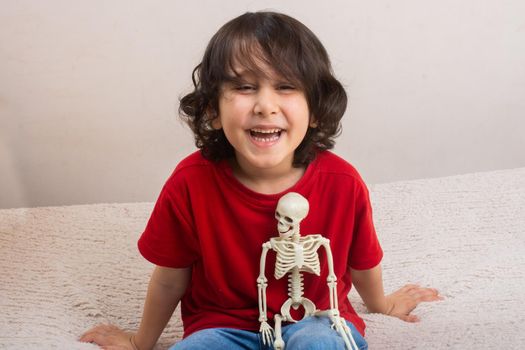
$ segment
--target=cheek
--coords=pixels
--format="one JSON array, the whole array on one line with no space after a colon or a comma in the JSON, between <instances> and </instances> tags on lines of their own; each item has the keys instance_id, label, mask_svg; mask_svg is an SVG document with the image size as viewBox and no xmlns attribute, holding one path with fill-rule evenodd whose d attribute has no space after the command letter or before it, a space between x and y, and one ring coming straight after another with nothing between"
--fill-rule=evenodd
<instances>
[{"instance_id":1,"label":"cheek","mask_svg":"<svg viewBox=\"0 0 525 350\"><path fill-rule=\"evenodd\" d=\"M308 112L306 109L305 111L301 110L301 112L297 113L297 112L294 114L293 123L294 128L293 129L299 134L303 136L307 134L306 133L310 124L310 117Z\"/></svg>"},{"instance_id":2,"label":"cheek","mask_svg":"<svg viewBox=\"0 0 525 350\"><path fill-rule=\"evenodd\" d=\"M294 116L294 122L301 125L306 124L306 128L310 122L310 114L308 106L306 100L301 98L288 103L286 107L290 115Z\"/></svg>"},{"instance_id":3,"label":"cheek","mask_svg":"<svg viewBox=\"0 0 525 350\"><path fill-rule=\"evenodd\" d=\"M219 105L219 109L220 117L223 127L237 127L245 123L250 111L250 105L247 100L236 98L224 102Z\"/></svg>"}]
</instances>

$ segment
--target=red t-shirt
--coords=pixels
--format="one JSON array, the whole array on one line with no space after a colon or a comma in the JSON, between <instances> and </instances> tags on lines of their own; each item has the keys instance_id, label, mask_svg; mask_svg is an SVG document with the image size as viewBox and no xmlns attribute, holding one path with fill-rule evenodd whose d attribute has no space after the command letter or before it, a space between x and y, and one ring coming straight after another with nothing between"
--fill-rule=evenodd
<instances>
[{"instance_id":1,"label":"red t-shirt","mask_svg":"<svg viewBox=\"0 0 525 350\"><path fill-rule=\"evenodd\" d=\"M275 208L280 197L290 191L299 193L309 200L310 212L300 225L301 235L321 234L330 240L337 283L340 315L352 323L364 335L365 323L355 312L347 298L351 285L350 269L371 269L381 262L382 251L375 232L367 188L356 170L347 162L330 152L325 151L318 154L298 183L283 193L268 195L257 193L244 186L235 178L227 161L213 162L204 159L199 151L180 162L162 189L146 228L138 243L139 250L145 258L156 265L175 268L192 267L191 283L181 301L181 312L186 336L201 329L223 327L259 331L257 279L263 243L278 235ZM319 249L321 276L304 273L304 296L313 301L319 310L329 309L329 292L326 280L328 271L324 249ZM268 319L271 325L274 317L288 297L287 276L275 281L273 274L276 253L269 251L266 263Z\"/></svg>"}]
</instances>

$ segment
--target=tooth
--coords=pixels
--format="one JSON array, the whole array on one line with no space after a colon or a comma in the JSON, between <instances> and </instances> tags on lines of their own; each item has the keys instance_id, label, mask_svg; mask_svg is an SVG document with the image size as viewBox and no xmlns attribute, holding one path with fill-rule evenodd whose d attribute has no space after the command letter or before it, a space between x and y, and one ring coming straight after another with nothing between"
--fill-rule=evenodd
<instances>
[{"instance_id":1,"label":"tooth","mask_svg":"<svg viewBox=\"0 0 525 350\"><path fill-rule=\"evenodd\" d=\"M281 129L268 129L268 130L253 128L255 129L250 129L254 132L263 133L267 134L266 133L270 134L268 133L275 133L280 132Z\"/></svg>"}]
</instances>

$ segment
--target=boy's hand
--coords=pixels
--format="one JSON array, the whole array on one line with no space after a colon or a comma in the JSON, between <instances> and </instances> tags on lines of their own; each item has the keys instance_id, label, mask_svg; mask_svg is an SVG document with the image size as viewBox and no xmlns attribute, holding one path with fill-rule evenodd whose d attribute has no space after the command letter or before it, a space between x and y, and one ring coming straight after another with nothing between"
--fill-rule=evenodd
<instances>
[{"instance_id":1,"label":"boy's hand","mask_svg":"<svg viewBox=\"0 0 525 350\"><path fill-rule=\"evenodd\" d=\"M101 348L109 350L135 350L130 340L132 334L124 331L117 327L113 325L103 325L103 324L94 327L82 335L79 339L82 342L91 342L96 344L100 346Z\"/></svg>"},{"instance_id":2,"label":"boy's hand","mask_svg":"<svg viewBox=\"0 0 525 350\"><path fill-rule=\"evenodd\" d=\"M417 307L418 303L443 300L436 289L430 288L423 288L414 284L408 284L393 293L386 296L388 307L386 314L392 316L399 318L407 322L419 322L419 316L409 314Z\"/></svg>"}]
</instances>

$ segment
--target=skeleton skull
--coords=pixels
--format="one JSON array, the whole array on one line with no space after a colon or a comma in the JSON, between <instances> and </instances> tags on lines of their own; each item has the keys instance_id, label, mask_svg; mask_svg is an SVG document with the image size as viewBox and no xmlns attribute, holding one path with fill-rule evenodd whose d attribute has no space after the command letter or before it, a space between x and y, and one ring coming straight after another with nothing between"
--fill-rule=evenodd
<instances>
[{"instance_id":1,"label":"skeleton skull","mask_svg":"<svg viewBox=\"0 0 525 350\"><path fill-rule=\"evenodd\" d=\"M294 234L299 232L299 223L307 216L309 209L309 203L304 197L299 194L294 192L290 192L280 198L276 210L275 216L278 221L278 231L280 236L284 238L289 238Z\"/></svg>"}]
</instances>

